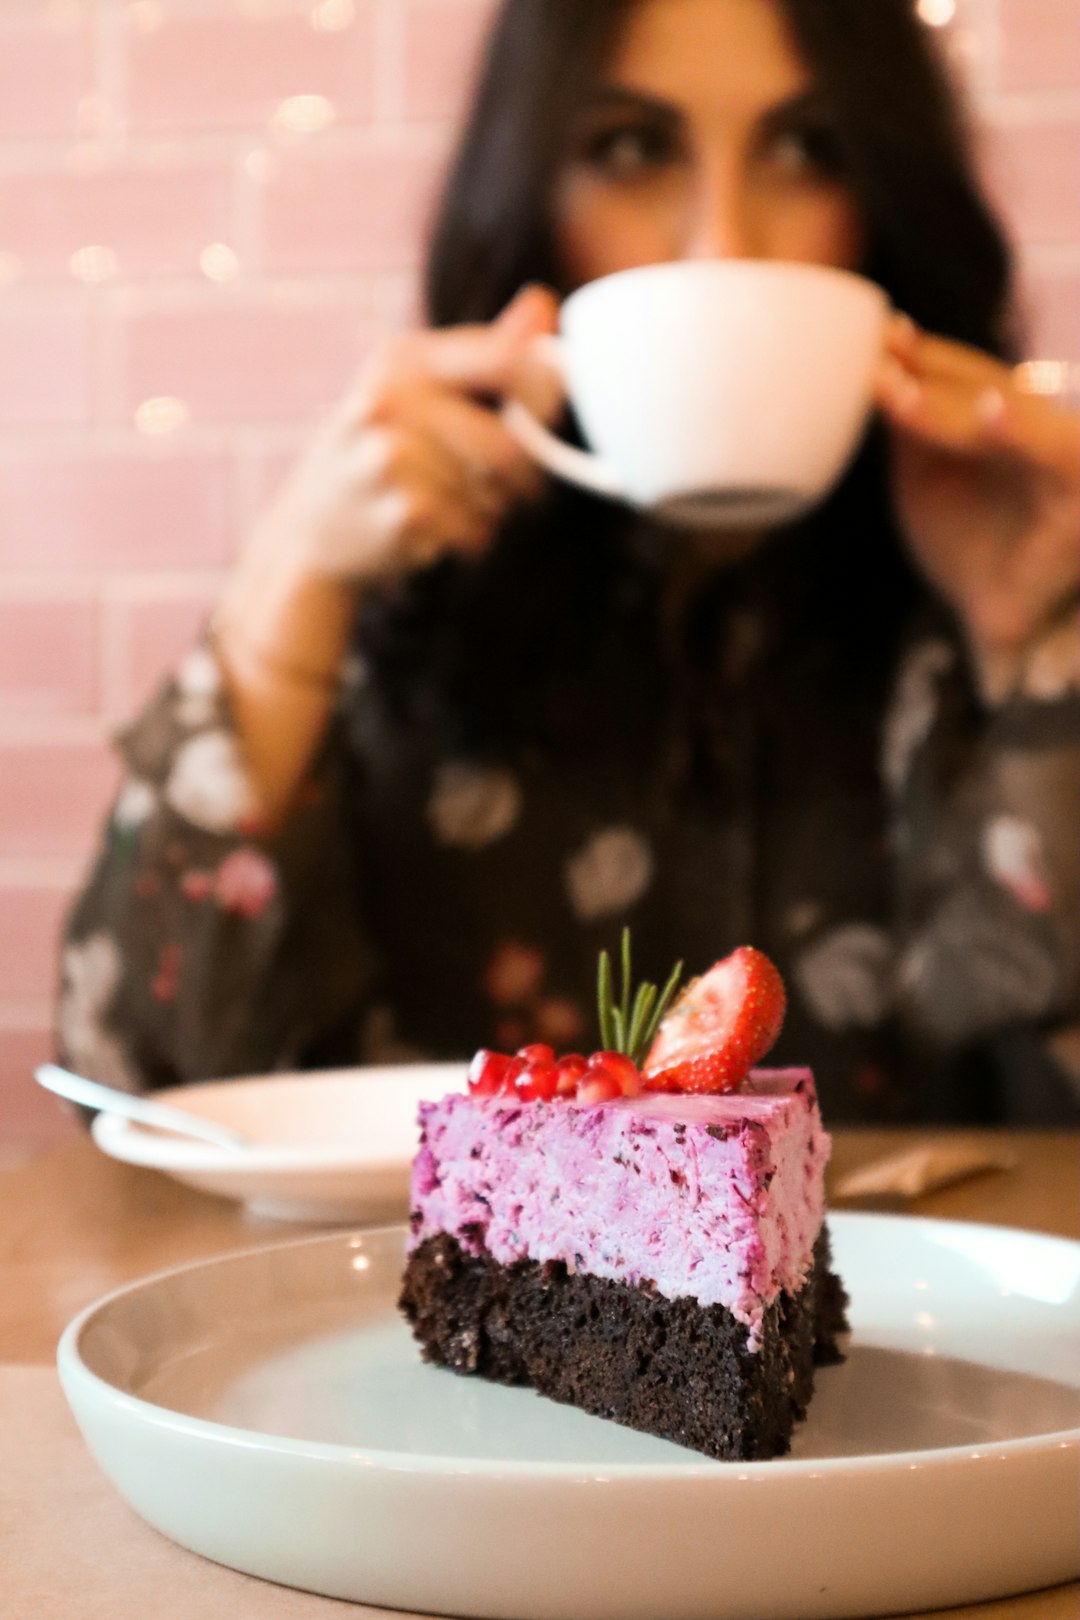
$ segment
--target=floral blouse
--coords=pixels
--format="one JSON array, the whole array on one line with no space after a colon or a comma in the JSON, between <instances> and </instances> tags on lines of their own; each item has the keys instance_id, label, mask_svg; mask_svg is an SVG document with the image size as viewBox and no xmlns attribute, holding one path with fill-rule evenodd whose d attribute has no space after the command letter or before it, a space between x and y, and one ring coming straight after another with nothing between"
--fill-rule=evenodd
<instances>
[{"instance_id":1,"label":"floral blouse","mask_svg":"<svg viewBox=\"0 0 1080 1620\"><path fill-rule=\"evenodd\" d=\"M678 957L695 973L744 941L771 954L789 984L789 1017L770 1062L812 1062L830 1120L1068 1121L1080 1117L1080 627L1074 620L1035 652L1017 691L993 707L975 694L958 638L944 619L911 629L884 682L854 680L825 637L784 635L750 566L715 581L673 631L655 610L655 580L640 572L599 641L495 650L486 693L495 706L509 662L532 671L517 733L484 724L484 694L456 728L395 700L392 674L359 623L323 753L286 824L271 835L262 830L211 642L198 646L119 743L128 770L88 884L72 911L63 954L57 1037L63 1060L81 1072L131 1090L228 1075L351 1064L465 1058L482 1044L505 1050L537 1038L562 1050L593 1049L595 955L631 924L640 972L660 979Z\"/></svg>"}]
</instances>

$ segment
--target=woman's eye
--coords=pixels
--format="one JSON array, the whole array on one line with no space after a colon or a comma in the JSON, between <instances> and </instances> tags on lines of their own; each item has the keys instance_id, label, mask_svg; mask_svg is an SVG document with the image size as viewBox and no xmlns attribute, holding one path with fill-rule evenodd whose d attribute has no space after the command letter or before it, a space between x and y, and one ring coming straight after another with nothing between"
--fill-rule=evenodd
<instances>
[{"instance_id":1,"label":"woman's eye","mask_svg":"<svg viewBox=\"0 0 1080 1620\"><path fill-rule=\"evenodd\" d=\"M672 132L660 127L648 125L624 126L595 132L585 141L583 154L585 162L592 168L615 179L631 180L676 160L678 153L678 143Z\"/></svg>"},{"instance_id":2,"label":"woman's eye","mask_svg":"<svg viewBox=\"0 0 1080 1620\"><path fill-rule=\"evenodd\" d=\"M782 127L769 132L762 144L763 155L770 164L786 175L797 178L839 178L844 173L844 165L837 138L828 126Z\"/></svg>"}]
</instances>

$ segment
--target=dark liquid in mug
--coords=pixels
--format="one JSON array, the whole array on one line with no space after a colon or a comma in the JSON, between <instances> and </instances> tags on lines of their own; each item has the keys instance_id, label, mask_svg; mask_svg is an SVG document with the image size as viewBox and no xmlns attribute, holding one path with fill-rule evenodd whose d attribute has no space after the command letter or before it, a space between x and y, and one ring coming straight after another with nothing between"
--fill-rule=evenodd
<instances>
[{"instance_id":1,"label":"dark liquid in mug","mask_svg":"<svg viewBox=\"0 0 1080 1620\"><path fill-rule=\"evenodd\" d=\"M788 488L758 488L692 491L668 498L657 505L654 512L661 520L686 527L724 528L748 525L770 525L791 519L806 506L805 496Z\"/></svg>"}]
</instances>

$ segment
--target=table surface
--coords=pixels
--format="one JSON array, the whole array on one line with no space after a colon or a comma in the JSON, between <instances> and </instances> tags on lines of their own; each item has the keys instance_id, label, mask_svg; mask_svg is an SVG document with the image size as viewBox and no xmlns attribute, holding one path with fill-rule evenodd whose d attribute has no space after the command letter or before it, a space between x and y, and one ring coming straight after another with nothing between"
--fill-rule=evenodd
<instances>
[{"instance_id":1,"label":"table surface","mask_svg":"<svg viewBox=\"0 0 1080 1620\"><path fill-rule=\"evenodd\" d=\"M275 1588L209 1564L167 1542L135 1518L98 1473L67 1414L52 1367L57 1338L68 1319L104 1292L151 1272L308 1232L311 1228L253 1221L233 1204L196 1193L160 1174L114 1163L81 1138L45 1156L0 1171L0 1563L5 1571L6 1614L51 1620L77 1613L110 1614L111 1620L181 1613L189 1620L229 1610L241 1620L321 1620L337 1614L374 1615L376 1611ZM985 1221L1080 1238L1080 1134L986 1132L962 1137L1015 1155L1014 1168L982 1175L918 1199L905 1207L921 1215ZM958 1133L837 1131L830 1174L834 1183L853 1168L927 1140L960 1141ZM1080 1584L998 1603L948 1612L953 1620L1078 1620ZM58 1544L57 1522L66 1530Z\"/></svg>"}]
</instances>

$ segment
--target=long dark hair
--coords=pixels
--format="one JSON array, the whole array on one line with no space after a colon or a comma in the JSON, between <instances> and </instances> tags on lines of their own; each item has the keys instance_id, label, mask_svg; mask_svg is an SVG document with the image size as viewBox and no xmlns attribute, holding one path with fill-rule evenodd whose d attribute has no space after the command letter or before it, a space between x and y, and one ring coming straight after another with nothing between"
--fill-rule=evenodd
<instances>
[{"instance_id":1,"label":"long dark hair","mask_svg":"<svg viewBox=\"0 0 1080 1620\"><path fill-rule=\"evenodd\" d=\"M920 326L1004 357L1012 355L1010 255L1002 232L980 188L958 102L926 26L918 20L912 0L778 0L798 48L829 105L842 167L862 217L868 248L864 268ZM450 746L460 745L463 716L493 739L520 736L529 688L559 656L551 626L572 650L609 618L629 567L624 510L556 484L544 510L515 519L480 568L444 564L417 576L395 600L367 612L363 632L402 716L440 725ZM430 245L425 290L432 325L491 320L526 282L543 281L564 292L552 225L552 196L580 114L612 54L635 0L504 0L491 32L471 111L447 180ZM769 547L778 588L797 601L801 621L832 642L856 679L885 678L920 586L907 559L891 508L883 433L874 429L841 486L815 514Z\"/></svg>"}]
</instances>

